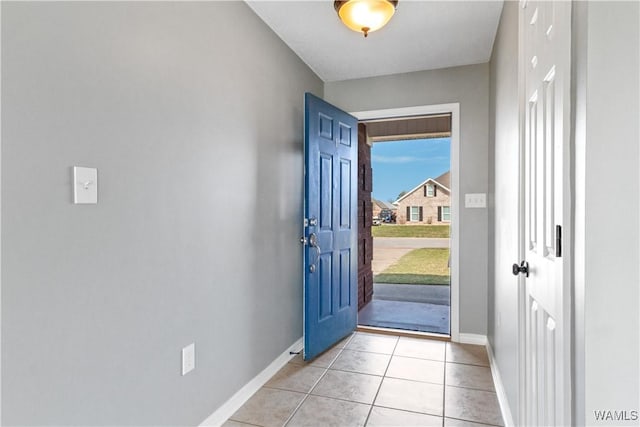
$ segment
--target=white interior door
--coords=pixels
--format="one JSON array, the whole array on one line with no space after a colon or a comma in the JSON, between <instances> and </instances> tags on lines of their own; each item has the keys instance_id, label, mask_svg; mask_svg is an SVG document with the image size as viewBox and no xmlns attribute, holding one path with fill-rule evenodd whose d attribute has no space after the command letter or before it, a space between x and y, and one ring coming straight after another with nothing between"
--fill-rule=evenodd
<instances>
[{"instance_id":1,"label":"white interior door","mask_svg":"<svg viewBox=\"0 0 640 427\"><path fill-rule=\"evenodd\" d=\"M521 330L521 398L520 425L535 426L570 425L571 402L570 371L570 296L567 291L570 281L568 256L562 251L562 240L569 230L569 190L570 84L571 35L571 1L522 1L520 13L520 36L523 98L523 181L524 189L522 247L524 261L528 263L528 277L521 271L521 301L520 308Z\"/></svg>"}]
</instances>

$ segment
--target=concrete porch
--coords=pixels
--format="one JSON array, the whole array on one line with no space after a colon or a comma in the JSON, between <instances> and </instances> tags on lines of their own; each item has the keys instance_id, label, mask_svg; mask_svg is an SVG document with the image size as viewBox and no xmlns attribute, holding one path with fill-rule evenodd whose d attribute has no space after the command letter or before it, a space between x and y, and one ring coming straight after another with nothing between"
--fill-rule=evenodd
<instances>
[{"instance_id":1,"label":"concrete porch","mask_svg":"<svg viewBox=\"0 0 640 427\"><path fill-rule=\"evenodd\" d=\"M434 285L410 285L374 283L374 289L373 300L358 312L358 324L368 326L444 334L450 334L450 287Z\"/></svg>"}]
</instances>

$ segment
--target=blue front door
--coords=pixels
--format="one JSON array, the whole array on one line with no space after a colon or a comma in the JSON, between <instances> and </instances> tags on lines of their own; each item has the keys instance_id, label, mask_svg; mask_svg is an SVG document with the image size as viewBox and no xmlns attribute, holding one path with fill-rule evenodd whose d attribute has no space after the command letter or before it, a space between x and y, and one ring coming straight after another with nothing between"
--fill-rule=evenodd
<instances>
[{"instance_id":1,"label":"blue front door","mask_svg":"<svg viewBox=\"0 0 640 427\"><path fill-rule=\"evenodd\" d=\"M304 253L304 360L310 360L356 329L357 318L357 119L308 92L305 97L305 236L307 240Z\"/></svg>"}]
</instances>

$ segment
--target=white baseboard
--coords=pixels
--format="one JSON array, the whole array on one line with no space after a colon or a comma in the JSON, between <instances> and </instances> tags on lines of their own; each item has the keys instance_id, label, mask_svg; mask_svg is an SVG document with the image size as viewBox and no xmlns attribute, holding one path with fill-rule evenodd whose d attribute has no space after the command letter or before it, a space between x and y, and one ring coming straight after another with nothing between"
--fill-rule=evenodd
<instances>
[{"instance_id":1,"label":"white baseboard","mask_svg":"<svg viewBox=\"0 0 640 427\"><path fill-rule=\"evenodd\" d=\"M465 333L459 333L457 342L465 344L486 345L487 341L486 335L475 334Z\"/></svg>"},{"instance_id":2,"label":"white baseboard","mask_svg":"<svg viewBox=\"0 0 640 427\"><path fill-rule=\"evenodd\" d=\"M294 357L289 351L299 351L303 345L303 338L300 338L280 355L268 366L244 386L200 424L200 426L214 427L221 426L230 417L256 392L276 373Z\"/></svg>"},{"instance_id":3,"label":"white baseboard","mask_svg":"<svg viewBox=\"0 0 640 427\"><path fill-rule=\"evenodd\" d=\"M487 340L486 347L490 363L493 380L503 419L505 427L511 427L515 426L510 408L497 364L490 344Z\"/></svg>"}]
</instances>

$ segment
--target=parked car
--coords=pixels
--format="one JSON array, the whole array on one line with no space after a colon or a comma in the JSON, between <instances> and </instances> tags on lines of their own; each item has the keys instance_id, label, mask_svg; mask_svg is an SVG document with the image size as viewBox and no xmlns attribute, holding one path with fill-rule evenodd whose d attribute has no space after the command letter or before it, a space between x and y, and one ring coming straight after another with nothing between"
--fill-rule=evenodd
<instances>
[{"instance_id":1,"label":"parked car","mask_svg":"<svg viewBox=\"0 0 640 427\"><path fill-rule=\"evenodd\" d=\"M377 217L374 217L372 223L373 226L380 226L382 223L381 219Z\"/></svg>"},{"instance_id":2,"label":"parked car","mask_svg":"<svg viewBox=\"0 0 640 427\"><path fill-rule=\"evenodd\" d=\"M380 217L383 223L395 223L395 214L389 209L382 209L380 213Z\"/></svg>"}]
</instances>

